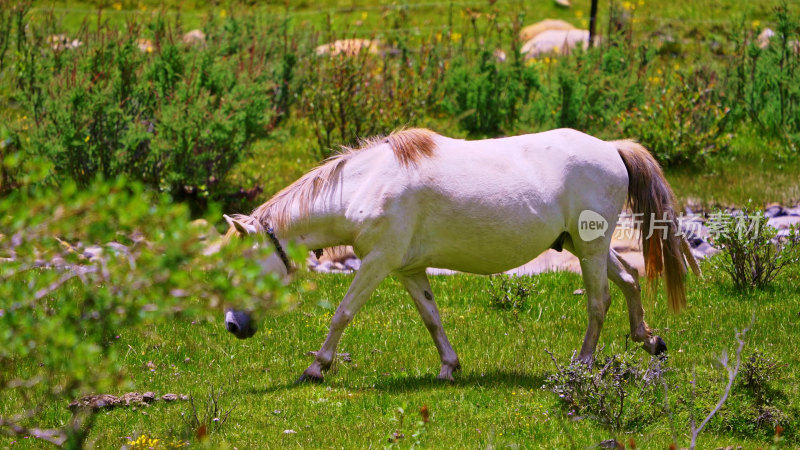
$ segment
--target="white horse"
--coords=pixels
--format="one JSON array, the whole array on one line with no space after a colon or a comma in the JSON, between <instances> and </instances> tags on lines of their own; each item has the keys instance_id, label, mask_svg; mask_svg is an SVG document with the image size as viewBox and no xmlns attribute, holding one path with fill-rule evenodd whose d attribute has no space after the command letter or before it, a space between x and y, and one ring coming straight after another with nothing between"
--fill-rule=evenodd
<instances>
[{"instance_id":1,"label":"white horse","mask_svg":"<svg viewBox=\"0 0 800 450\"><path fill-rule=\"evenodd\" d=\"M248 215L225 216L231 227L226 236L266 233L277 250L270 258L271 269L285 276L292 268L282 248L290 241L315 249L351 245L363 262L333 317L327 338L300 380L320 381L332 362L343 331L383 279L394 273L409 293L435 343L442 364L438 378L452 380L460 362L445 333L426 273L429 266L486 275L501 272L524 264L548 248L565 249L579 257L587 296L588 328L578 357L589 365L610 303L608 278L618 285L627 300L632 338L653 355L667 350L663 339L652 334L644 320L637 272L610 248L611 236L627 197L634 212L643 214L642 233L647 275L653 280L664 272L670 308L678 311L686 302L684 282L688 265L700 273L685 239L678 234L674 196L658 164L646 149L632 141L606 142L574 130L564 129L508 138L473 141L450 139L425 129L410 129L367 141L360 149L346 149L311 171ZM249 337L253 331L246 314L230 310L226 315L226 327L238 337ZM587 217L592 220L593 233L586 233Z\"/></svg>"}]
</instances>

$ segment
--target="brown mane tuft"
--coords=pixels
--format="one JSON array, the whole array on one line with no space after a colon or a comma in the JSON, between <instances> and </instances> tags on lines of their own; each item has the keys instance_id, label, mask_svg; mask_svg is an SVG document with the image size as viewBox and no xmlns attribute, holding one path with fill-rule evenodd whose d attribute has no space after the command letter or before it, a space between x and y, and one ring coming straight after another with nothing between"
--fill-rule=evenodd
<instances>
[{"instance_id":1,"label":"brown mane tuft","mask_svg":"<svg viewBox=\"0 0 800 450\"><path fill-rule=\"evenodd\" d=\"M324 162L304 175L295 182L282 190L265 203L258 207L250 216L264 226L272 226L279 235L290 225L293 219L293 207L298 209L298 218L306 218L315 200L333 186L347 160L363 151L378 147L382 144L387 144L403 167L414 166L425 158L433 156L436 145L435 138L437 134L430 130L421 127L396 131L385 137L375 137L362 140L358 148L342 147L341 152L329 158Z\"/></svg>"}]
</instances>

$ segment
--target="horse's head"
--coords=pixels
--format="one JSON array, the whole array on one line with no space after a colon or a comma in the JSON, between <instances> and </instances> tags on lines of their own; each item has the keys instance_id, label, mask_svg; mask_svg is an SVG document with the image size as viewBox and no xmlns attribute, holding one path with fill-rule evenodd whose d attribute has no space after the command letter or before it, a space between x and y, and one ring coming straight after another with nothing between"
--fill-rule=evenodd
<instances>
[{"instance_id":1,"label":"horse's head","mask_svg":"<svg viewBox=\"0 0 800 450\"><path fill-rule=\"evenodd\" d=\"M288 281L291 270L291 264L287 255L284 250L286 243L278 239L271 228L266 228L257 220L249 216L237 215L233 217L224 214L225 219L230 227L228 231L218 245L225 245L233 239L253 238L253 248L258 248L263 245L271 246L273 251L267 257L258 259L255 261L261 268L264 275L274 274L285 282ZM257 329L249 312L232 309L227 309L225 315L225 328L239 339L251 338Z\"/></svg>"}]
</instances>

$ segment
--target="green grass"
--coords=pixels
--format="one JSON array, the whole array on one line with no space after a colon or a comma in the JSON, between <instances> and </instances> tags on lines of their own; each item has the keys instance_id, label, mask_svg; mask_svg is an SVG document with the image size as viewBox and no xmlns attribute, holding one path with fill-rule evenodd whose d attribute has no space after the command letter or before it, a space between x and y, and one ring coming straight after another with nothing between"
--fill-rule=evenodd
<instances>
[{"instance_id":1,"label":"green grass","mask_svg":"<svg viewBox=\"0 0 800 450\"><path fill-rule=\"evenodd\" d=\"M124 355L133 390L194 395L199 407L212 388L225 391L218 399L224 409L233 408L227 423L209 434L210 447L269 448L289 446L366 448L387 446L390 435L398 429L399 407L405 410L400 446L411 447L421 406L427 405L431 419L418 439L423 447L469 448L517 445L528 448L588 447L613 437L626 441L632 437L640 448L665 448L670 444L671 429L658 401L652 400L656 419L627 432L615 432L590 419L568 421L558 396L541 388L554 366L543 350L550 349L562 363L580 346L586 326L585 297L571 293L582 285L579 275L553 272L535 277L537 294L523 311L500 311L489 307L486 278L466 275L431 277L445 325L463 366L453 384L434 380L439 368L437 353L409 298L395 279L384 281L344 335L338 351L352 354L352 363L339 362L321 385L292 384L313 358L305 354L320 347L333 311L353 277L345 275L306 275L303 280L317 285L315 290L298 293L296 309L266 318L255 338L240 342L224 331L220 320L192 322L191 317L152 327L123 330L115 345ZM681 447L687 445L691 371L697 370L697 412L704 414L712 408L721 394L727 375L714 361L723 350L735 353L734 331L756 320L746 339L745 357L757 349L785 364L772 384L775 403L790 417L786 432L790 448L799 445L800 384L796 375L800 360L797 351L800 271L794 266L770 290L746 294L735 293L723 279L713 273L704 280L691 280L688 312L670 316L662 299L646 307L648 321L670 345L667 379ZM139 434L165 439L187 432L180 415L189 411L187 403L159 404L145 408L122 408L100 413L89 439L99 448L117 448ZM726 406L700 436L700 449L734 445L755 448L771 443L771 428L755 429L743 416L753 406L746 389L738 383ZM606 353L623 351L628 330L624 298L612 287L613 302L600 341ZM66 405L54 404L45 412L46 426L57 426L69 417ZM0 407L0 415L19 413L23 403L6 392ZM28 440L16 439L22 448L38 446ZM0 447L9 446L13 439L0 436Z\"/></svg>"}]
</instances>

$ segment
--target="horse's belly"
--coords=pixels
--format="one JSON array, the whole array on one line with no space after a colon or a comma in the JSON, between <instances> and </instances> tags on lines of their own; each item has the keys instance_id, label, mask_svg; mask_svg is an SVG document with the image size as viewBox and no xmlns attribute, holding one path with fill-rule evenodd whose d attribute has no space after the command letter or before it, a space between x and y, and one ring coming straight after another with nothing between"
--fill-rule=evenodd
<instances>
[{"instance_id":1,"label":"horse's belly","mask_svg":"<svg viewBox=\"0 0 800 450\"><path fill-rule=\"evenodd\" d=\"M454 224L449 233L429 242L414 259L426 266L479 274L490 274L502 272L518 267L530 261L551 246L556 240L561 231L540 223L538 227L530 226L514 229L485 229L481 227L466 227L471 229L466 229Z\"/></svg>"}]
</instances>

